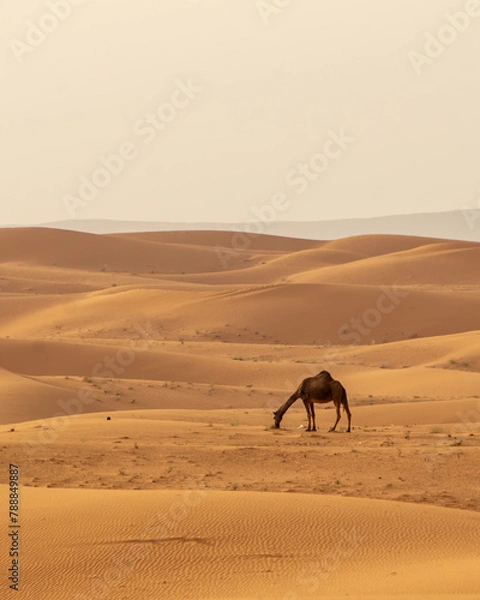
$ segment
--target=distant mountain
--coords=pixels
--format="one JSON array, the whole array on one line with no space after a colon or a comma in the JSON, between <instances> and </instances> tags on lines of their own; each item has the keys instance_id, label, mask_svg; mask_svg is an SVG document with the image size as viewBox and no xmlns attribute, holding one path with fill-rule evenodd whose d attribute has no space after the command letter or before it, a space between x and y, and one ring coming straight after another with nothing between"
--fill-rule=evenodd
<instances>
[{"instance_id":1,"label":"distant mountain","mask_svg":"<svg viewBox=\"0 0 480 600\"><path fill-rule=\"evenodd\" d=\"M102 220L74 220L45 223L40 226L100 234L107 233L120 233L154 231L197 230L221 230L257 233L318 240L327 240L365 234L388 234L409 235L480 242L480 209L472 210L467 209L447 212L389 216L372 218L361 218L303 222L291 221L276 221L269 223L253 220L249 223L216 223L206 222L200 223L128 221Z\"/></svg>"}]
</instances>

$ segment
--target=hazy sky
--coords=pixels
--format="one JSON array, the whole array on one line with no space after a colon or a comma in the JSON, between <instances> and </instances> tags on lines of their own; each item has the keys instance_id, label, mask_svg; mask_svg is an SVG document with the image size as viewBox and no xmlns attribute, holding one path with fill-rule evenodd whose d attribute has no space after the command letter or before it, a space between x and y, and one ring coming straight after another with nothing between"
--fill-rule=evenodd
<instances>
[{"instance_id":1,"label":"hazy sky","mask_svg":"<svg viewBox=\"0 0 480 600\"><path fill-rule=\"evenodd\" d=\"M70 218L172 221L243 221L258 218L305 220L371 216L480 207L480 0L50 0L2 0L0 4L1 134L1 224L33 224Z\"/></svg>"}]
</instances>

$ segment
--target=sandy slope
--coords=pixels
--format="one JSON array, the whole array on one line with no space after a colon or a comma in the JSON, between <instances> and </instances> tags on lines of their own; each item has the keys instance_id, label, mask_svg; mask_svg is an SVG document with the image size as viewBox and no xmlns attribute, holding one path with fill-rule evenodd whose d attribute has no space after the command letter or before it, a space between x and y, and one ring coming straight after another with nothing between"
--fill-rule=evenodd
<instances>
[{"instance_id":1,"label":"sandy slope","mask_svg":"<svg viewBox=\"0 0 480 600\"><path fill-rule=\"evenodd\" d=\"M0 380L3 386L3 403L0 412L0 424L51 417L71 404L73 412L100 412L108 410L130 410L133 404L139 408L168 408L191 409L277 407L290 395L304 377L313 375L323 368L328 368L346 387L353 406L375 403L375 423L391 424L404 421L433 424L447 422L455 411L479 411L478 333L471 333L425 340L419 339L354 349L338 347L322 348L302 347L284 348L281 354L277 345L193 343L150 343L147 347L102 340L95 343L6 339L0 341ZM427 408L419 409L418 400L432 403L433 418ZM452 409L446 411L447 401L453 401Z\"/></svg>"},{"instance_id":2,"label":"sandy slope","mask_svg":"<svg viewBox=\"0 0 480 600\"><path fill-rule=\"evenodd\" d=\"M216 232L169 232L101 236L46 229L0 230L0 483L6 483L9 462L19 462L22 476L22 582L24 598L70 599L73 588L84 598L283 598L410 598L480 598L478 567L480 437L479 244L399 236L365 236L322 242ZM272 411L285 401L302 379L326 368L346 386L353 415L353 433L344 434L345 416L336 435L326 433L335 418L331 405L317 409L318 433L305 433L305 411L300 401L285 416L280 430L271 430ZM107 573L114 581L100 594ZM155 517L155 530L145 527Z\"/></svg>"},{"instance_id":3,"label":"sandy slope","mask_svg":"<svg viewBox=\"0 0 480 600\"><path fill-rule=\"evenodd\" d=\"M3 336L57 337L61 334L75 336L80 332L83 336L118 337L122 335L128 338L135 334L134 324L151 323L161 339L214 339L232 342L278 342L290 344L337 343L349 344L393 341L417 337L428 337L463 332L478 328L477 308L480 300L478 294L469 290L453 291L383 288L372 285L322 284L279 284L250 289L240 288L213 290L131 289L117 288L106 291L56 297L43 297L36 303L19 298L5 296L1 303L3 311L0 321L0 331Z\"/></svg>"},{"instance_id":4,"label":"sandy slope","mask_svg":"<svg viewBox=\"0 0 480 600\"><path fill-rule=\"evenodd\" d=\"M475 513L391 502L296 494L207 492L201 489L181 492L151 492L55 490L22 488L22 542L24 546L22 568L28 575L22 588L24 598L122 598L137 599L154 598L302 598L351 594L435 594L436 599L448 594L472 594L478 591L480 582L477 566L480 516Z\"/></svg>"},{"instance_id":5,"label":"sandy slope","mask_svg":"<svg viewBox=\"0 0 480 600\"><path fill-rule=\"evenodd\" d=\"M270 341L290 344L337 343L347 344L402 340L413 336L430 337L477 329L479 245L465 242L441 242L420 238L402 238L398 236L364 236L327 243L286 240L281 250L279 237L262 245L255 237L247 250L237 250L224 266L215 252L219 242L225 243L225 234L209 234L200 231L193 243L179 243L186 235L148 234L117 236L99 236L53 230L0 230L3 284L0 300L0 332L2 336L55 337L60 335L96 337L124 337L139 320L151 321L163 339L211 339L247 342ZM13 273L17 263L21 268L21 280ZM165 237L178 242L164 242ZM26 287L29 276L32 284Z\"/></svg>"},{"instance_id":6,"label":"sandy slope","mask_svg":"<svg viewBox=\"0 0 480 600\"><path fill-rule=\"evenodd\" d=\"M55 385L40 382L28 376L19 375L0 368L0 381L2 401L1 416L3 423L12 423L31 420L40 416L53 416L57 410L55 400L62 395L63 390Z\"/></svg>"},{"instance_id":7,"label":"sandy slope","mask_svg":"<svg viewBox=\"0 0 480 600\"><path fill-rule=\"evenodd\" d=\"M184 242L185 235L172 231L172 235L164 234L97 235L44 228L19 228L17 229L1 229L0 234L0 253L3 262L62 267L81 270L103 270L135 271L142 273L179 273L183 271L190 273L214 271L224 268L214 249L223 242L230 245L232 251L228 258L230 268L241 268L245 258L264 253L266 257L271 253L275 256L282 253L315 246L320 243L261 236L249 236L247 248L242 252L238 251L232 239L232 234L219 233L217 243L211 244L211 235L207 232L200 236L195 232L189 235L189 243Z\"/></svg>"}]
</instances>

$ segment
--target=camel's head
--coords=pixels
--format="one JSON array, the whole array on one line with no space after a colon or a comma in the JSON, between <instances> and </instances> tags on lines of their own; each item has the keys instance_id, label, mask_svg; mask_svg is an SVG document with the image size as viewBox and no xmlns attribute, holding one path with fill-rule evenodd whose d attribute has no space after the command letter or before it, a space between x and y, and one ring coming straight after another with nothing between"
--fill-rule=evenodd
<instances>
[{"instance_id":1,"label":"camel's head","mask_svg":"<svg viewBox=\"0 0 480 600\"><path fill-rule=\"evenodd\" d=\"M279 416L278 411L274 412L273 412L275 428L279 428L281 420L282 420L282 415L280 415Z\"/></svg>"}]
</instances>

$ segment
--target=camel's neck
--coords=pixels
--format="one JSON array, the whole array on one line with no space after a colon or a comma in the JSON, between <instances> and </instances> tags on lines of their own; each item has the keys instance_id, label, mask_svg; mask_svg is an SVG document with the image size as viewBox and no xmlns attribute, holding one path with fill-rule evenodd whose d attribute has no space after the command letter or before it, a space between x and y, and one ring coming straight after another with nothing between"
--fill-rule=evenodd
<instances>
[{"instance_id":1,"label":"camel's neck","mask_svg":"<svg viewBox=\"0 0 480 600\"><path fill-rule=\"evenodd\" d=\"M289 397L289 399L275 412L276 419L281 420L281 419L285 413L289 408L300 396L297 389L297 391Z\"/></svg>"}]
</instances>

